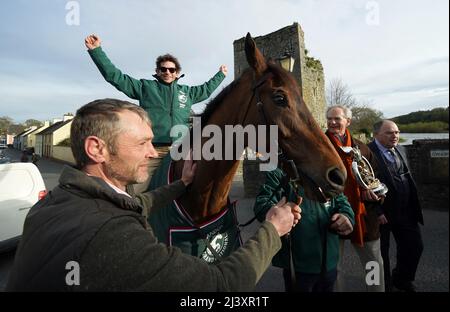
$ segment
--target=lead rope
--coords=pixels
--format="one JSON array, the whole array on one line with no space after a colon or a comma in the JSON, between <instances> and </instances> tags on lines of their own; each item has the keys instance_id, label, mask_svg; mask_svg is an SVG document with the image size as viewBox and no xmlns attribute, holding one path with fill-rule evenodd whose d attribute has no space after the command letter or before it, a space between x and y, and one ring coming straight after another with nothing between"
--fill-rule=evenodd
<instances>
[{"instance_id":1,"label":"lead rope","mask_svg":"<svg viewBox=\"0 0 450 312\"><path fill-rule=\"evenodd\" d=\"M289 269L290 281L290 287L289 291L294 293L296 286L297 282L295 266L293 254L293 250L292 237L290 232L283 237L286 241L288 248ZM289 184L289 179L286 174L282 179L283 189L285 189ZM297 188L293 187L294 189L295 194L298 196ZM298 198L297 204L299 204L299 200Z\"/></svg>"}]
</instances>

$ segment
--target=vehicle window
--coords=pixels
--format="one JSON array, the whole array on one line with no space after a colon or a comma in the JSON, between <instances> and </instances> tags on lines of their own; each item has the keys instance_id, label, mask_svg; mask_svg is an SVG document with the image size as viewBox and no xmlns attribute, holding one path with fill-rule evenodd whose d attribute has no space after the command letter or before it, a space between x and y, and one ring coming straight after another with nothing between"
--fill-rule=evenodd
<instances>
[{"instance_id":1,"label":"vehicle window","mask_svg":"<svg viewBox=\"0 0 450 312\"><path fill-rule=\"evenodd\" d=\"M9 170L0 170L0 201L3 199L12 199L25 197L31 194L33 190L34 184L33 178L27 170L19 169L13 169Z\"/></svg>"}]
</instances>

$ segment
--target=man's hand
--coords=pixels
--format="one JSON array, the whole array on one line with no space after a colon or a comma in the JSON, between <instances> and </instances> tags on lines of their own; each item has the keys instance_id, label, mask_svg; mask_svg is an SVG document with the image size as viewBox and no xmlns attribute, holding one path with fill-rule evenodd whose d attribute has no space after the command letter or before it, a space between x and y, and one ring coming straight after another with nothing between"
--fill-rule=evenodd
<instances>
[{"instance_id":1,"label":"man's hand","mask_svg":"<svg viewBox=\"0 0 450 312\"><path fill-rule=\"evenodd\" d=\"M353 227L350 221L345 215L341 214L334 214L331 219L332 225L331 223L330 229L334 230L337 234L342 235L346 235L350 234L353 230Z\"/></svg>"},{"instance_id":2,"label":"man's hand","mask_svg":"<svg viewBox=\"0 0 450 312\"><path fill-rule=\"evenodd\" d=\"M101 39L97 35L93 34L88 36L85 38L85 44L88 49L91 50L101 46Z\"/></svg>"},{"instance_id":3,"label":"man's hand","mask_svg":"<svg viewBox=\"0 0 450 312\"><path fill-rule=\"evenodd\" d=\"M361 198L363 201L367 201L376 202L380 200L380 196L379 198L372 190L367 190L367 189L365 190L361 190Z\"/></svg>"},{"instance_id":4,"label":"man's hand","mask_svg":"<svg viewBox=\"0 0 450 312\"><path fill-rule=\"evenodd\" d=\"M226 76L228 72L226 65L221 65L219 69L222 73Z\"/></svg>"},{"instance_id":5,"label":"man's hand","mask_svg":"<svg viewBox=\"0 0 450 312\"><path fill-rule=\"evenodd\" d=\"M269 210L266 216L266 220L273 224L277 231L280 237L290 232L293 226L297 224L301 217L301 211L300 207L296 204L291 202L286 203L286 199L284 196L278 203Z\"/></svg>"},{"instance_id":6,"label":"man's hand","mask_svg":"<svg viewBox=\"0 0 450 312\"><path fill-rule=\"evenodd\" d=\"M378 217L378 221L380 225L383 225L388 223L388 221L385 215L383 214L379 216Z\"/></svg>"},{"instance_id":7,"label":"man's hand","mask_svg":"<svg viewBox=\"0 0 450 312\"><path fill-rule=\"evenodd\" d=\"M187 158L185 159L183 168L182 173L181 181L187 186L193 181L195 175L196 167L197 166L192 159L192 149L187 156Z\"/></svg>"}]
</instances>

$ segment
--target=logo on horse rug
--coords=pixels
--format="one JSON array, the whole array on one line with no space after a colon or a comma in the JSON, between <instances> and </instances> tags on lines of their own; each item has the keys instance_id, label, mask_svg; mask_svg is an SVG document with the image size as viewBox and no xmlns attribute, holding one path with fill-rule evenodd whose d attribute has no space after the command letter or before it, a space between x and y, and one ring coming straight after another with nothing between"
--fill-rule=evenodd
<instances>
[{"instance_id":1,"label":"logo on horse rug","mask_svg":"<svg viewBox=\"0 0 450 312\"><path fill-rule=\"evenodd\" d=\"M167 207L160 209L154 213L150 214L148 221L159 241L171 246L175 246L181 249L185 253L193 255L202 259L209 263L213 263L228 255L233 251L242 245L240 234L236 217L235 206L236 202L231 203L212 219L200 224L195 224L185 209L175 200ZM165 158L155 174L152 178L150 185L150 190L173 182L173 172L172 161L169 154Z\"/></svg>"}]
</instances>

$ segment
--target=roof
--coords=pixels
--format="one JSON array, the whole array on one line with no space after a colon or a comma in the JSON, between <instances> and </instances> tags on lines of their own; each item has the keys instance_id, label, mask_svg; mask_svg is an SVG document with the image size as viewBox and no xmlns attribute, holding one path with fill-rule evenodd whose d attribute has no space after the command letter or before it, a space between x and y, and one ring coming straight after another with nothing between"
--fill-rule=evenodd
<instances>
[{"instance_id":1,"label":"roof","mask_svg":"<svg viewBox=\"0 0 450 312\"><path fill-rule=\"evenodd\" d=\"M32 131L26 134L26 136L27 136L34 133L40 129L41 128L37 128Z\"/></svg>"},{"instance_id":2,"label":"roof","mask_svg":"<svg viewBox=\"0 0 450 312\"><path fill-rule=\"evenodd\" d=\"M72 121L73 121L73 119L69 119L71 120L61 121L56 123L51 126L50 126L37 134L38 135L44 135L54 133L54 132Z\"/></svg>"},{"instance_id":3,"label":"roof","mask_svg":"<svg viewBox=\"0 0 450 312\"><path fill-rule=\"evenodd\" d=\"M16 135L15 137L17 137L17 138L28 131L29 130L25 130L21 132Z\"/></svg>"}]
</instances>

